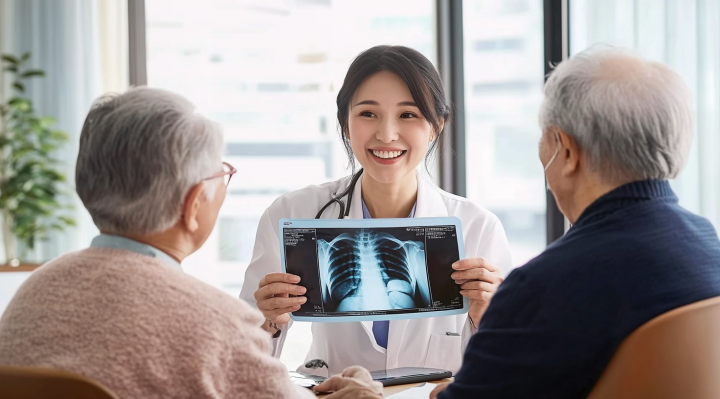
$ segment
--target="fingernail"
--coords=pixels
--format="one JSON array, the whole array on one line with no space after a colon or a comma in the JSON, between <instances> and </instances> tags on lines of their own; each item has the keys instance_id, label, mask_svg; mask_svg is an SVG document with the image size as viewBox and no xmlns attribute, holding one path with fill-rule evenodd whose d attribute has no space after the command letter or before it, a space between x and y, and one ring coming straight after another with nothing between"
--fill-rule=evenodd
<instances>
[{"instance_id":1,"label":"fingernail","mask_svg":"<svg viewBox=\"0 0 720 399\"><path fill-rule=\"evenodd\" d=\"M296 291L300 294L304 294L306 292L306 288L300 286L296 288Z\"/></svg>"},{"instance_id":2,"label":"fingernail","mask_svg":"<svg viewBox=\"0 0 720 399\"><path fill-rule=\"evenodd\" d=\"M301 304L305 303L307 300L307 298L305 297L300 297L298 302Z\"/></svg>"},{"instance_id":3,"label":"fingernail","mask_svg":"<svg viewBox=\"0 0 720 399\"><path fill-rule=\"evenodd\" d=\"M452 266L453 269L457 269L458 268L458 264L457 263L453 263Z\"/></svg>"},{"instance_id":4,"label":"fingernail","mask_svg":"<svg viewBox=\"0 0 720 399\"><path fill-rule=\"evenodd\" d=\"M456 273L452 273L450 277L453 279L455 279L457 277Z\"/></svg>"},{"instance_id":5,"label":"fingernail","mask_svg":"<svg viewBox=\"0 0 720 399\"><path fill-rule=\"evenodd\" d=\"M299 276L298 276L293 275L289 276L289 281L292 282L296 283L300 281L301 280Z\"/></svg>"}]
</instances>

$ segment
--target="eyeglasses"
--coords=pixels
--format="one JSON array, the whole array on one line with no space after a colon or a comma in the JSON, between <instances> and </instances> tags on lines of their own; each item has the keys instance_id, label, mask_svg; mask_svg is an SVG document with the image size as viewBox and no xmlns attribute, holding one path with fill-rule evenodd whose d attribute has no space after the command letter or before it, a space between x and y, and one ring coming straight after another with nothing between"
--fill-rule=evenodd
<instances>
[{"instance_id":1,"label":"eyeglasses","mask_svg":"<svg viewBox=\"0 0 720 399\"><path fill-rule=\"evenodd\" d=\"M228 186L232 176L233 175L237 172L237 169L228 163L227 162L223 162L223 167L224 171L219 173L202 180L211 180L216 178L223 177L225 185Z\"/></svg>"}]
</instances>

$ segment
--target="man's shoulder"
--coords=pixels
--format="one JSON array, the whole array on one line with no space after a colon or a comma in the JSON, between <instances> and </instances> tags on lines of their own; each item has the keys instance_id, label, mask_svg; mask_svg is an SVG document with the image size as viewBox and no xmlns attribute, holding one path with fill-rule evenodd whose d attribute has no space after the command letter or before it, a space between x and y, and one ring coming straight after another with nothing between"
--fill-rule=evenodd
<instances>
[{"instance_id":1,"label":"man's shoulder","mask_svg":"<svg viewBox=\"0 0 720 399\"><path fill-rule=\"evenodd\" d=\"M679 207L649 204L627 212L614 214L596 222L573 227L567 234L552 244L542 253L520 268L516 277L520 277L523 284L535 286L542 291L552 291L555 296L571 295L576 298L603 292L603 297L615 296L627 299L648 297L665 292L680 300L695 291L720 292L720 253L720 243L714 230L707 220L684 210ZM642 293L637 291L638 285L643 287Z\"/></svg>"}]
</instances>

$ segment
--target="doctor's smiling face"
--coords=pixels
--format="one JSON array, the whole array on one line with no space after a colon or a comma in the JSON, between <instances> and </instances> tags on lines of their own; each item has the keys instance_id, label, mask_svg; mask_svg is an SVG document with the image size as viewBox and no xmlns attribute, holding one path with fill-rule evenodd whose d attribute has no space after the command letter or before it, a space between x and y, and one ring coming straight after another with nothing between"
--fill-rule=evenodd
<instances>
[{"instance_id":1,"label":"doctor's smiling face","mask_svg":"<svg viewBox=\"0 0 720 399\"><path fill-rule=\"evenodd\" d=\"M347 135L354 155L369 176L380 183L393 183L409 176L414 177L414 171L424 158L432 141L436 136L434 128L423 115L404 81L395 73L388 71L380 71L369 77L359 86L349 105Z\"/></svg>"},{"instance_id":2,"label":"doctor's smiling face","mask_svg":"<svg viewBox=\"0 0 720 399\"><path fill-rule=\"evenodd\" d=\"M426 163L439 144L445 123L451 118L450 106L446 99L440 75L430 60L416 50L402 46L388 46L383 45L373 47L359 54L350 66L337 97L337 115L340 132L350 165L355 169L355 158L364 169L363 190L369 187L365 183L376 182L395 192L412 190L416 183L415 170L425 158ZM369 199L362 195L366 203Z\"/></svg>"}]
</instances>

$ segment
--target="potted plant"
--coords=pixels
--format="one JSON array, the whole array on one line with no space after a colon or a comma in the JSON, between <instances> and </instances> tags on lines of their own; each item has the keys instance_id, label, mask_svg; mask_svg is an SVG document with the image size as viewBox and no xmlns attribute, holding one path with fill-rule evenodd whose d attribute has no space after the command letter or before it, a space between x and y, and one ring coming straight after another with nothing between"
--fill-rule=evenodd
<instances>
[{"instance_id":1,"label":"potted plant","mask_svg":"<svg viewBox=\"0 0 720 399\"><path fill-rule=\"evenodd\" d=\"M68 226L74 226L74 220L64 213L72 207L61 202L63 196L62 187L66 178L58 169L59 161L54 154L69 138L66 133L52 128L55 123L53 117L36 117L31 100L25 96L26 84L27 79L45 76L44 71L26 67L31 53L25 53L21 57L5 54L1 56L3 73L10 77L12 94L0 100L0 222L7 265L18 266L26 255L28 249L34 249L37 240L45 238L50 229L61 230Z\"/></svg>"}]
</instances>

